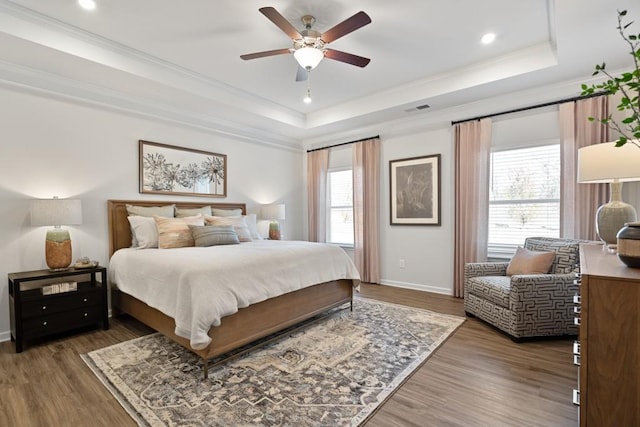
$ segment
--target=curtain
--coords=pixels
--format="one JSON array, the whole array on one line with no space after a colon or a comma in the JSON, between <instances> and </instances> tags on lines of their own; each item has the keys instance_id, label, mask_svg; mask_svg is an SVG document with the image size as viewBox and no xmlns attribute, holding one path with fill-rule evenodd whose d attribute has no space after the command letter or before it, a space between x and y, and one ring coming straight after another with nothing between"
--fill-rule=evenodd
<instances>
[{"instance_id":1,"label":"curtain","mask_svg":"<svg viewBox=\"0 0 640 427\"><path fill-rule=\"evenodd\" d=\"M561 148L561 179L560 236L567 238L598 240L596 232L595 213L598 207L608 201L608 184L577 184L577 154L579 148L596 143L609 142L609 128L596 121L590 122L587 117L599 119L608 117L609 113L608 96L599 96L591 98L560 104L559 109L559 116Z\"/></svg>"},{"instance_id":2,"label":"curtain","mask_svg":"<svg viewBox=\"0 0 640 427\"><path fill-rule=\"evenodd\" d=\"M379 192L380 170L380 141L378 137L369 140L353 143L353 185L354 261L360 273L362 282L375 283L380 282L379 235Z\"/></svg>"},{"instance_id":3,"label":"curtain","mask_svg":"<svg viewBox=\"0 0 640 427\"><path fill-rule=\"evenodd\" d=\"M455 197L454 252L454 297L464 297L464 264L470 262L479 262L486 261L488 238L489 182L491 136L491 127L492 123L490 119L459 123L454 126L455 161Z\"/></svg>"},{"instance_id":4,"label":"curtain","mask_svg":"<svg viewBox=\"0 0 640 427\"><path fill-rule=\"evenodd\" d=\"M326 192L328 164L329 162L329 149L308 152L307 157L308 212L308 227L309 241L314 242L326 242L326 206L327 196Z\"/></svg>"}]
</instances>

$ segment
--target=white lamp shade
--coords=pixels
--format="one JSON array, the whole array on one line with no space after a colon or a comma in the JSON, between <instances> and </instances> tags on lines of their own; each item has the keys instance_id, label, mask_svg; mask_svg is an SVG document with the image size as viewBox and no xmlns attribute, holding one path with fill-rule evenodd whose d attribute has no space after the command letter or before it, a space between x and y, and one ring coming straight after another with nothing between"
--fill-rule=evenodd
<instances>
[{"instance_id":1,"label":"white lamp shade","mask_svg":"<svg viewBox=\"0 0 640 427\"><path fill-rule=\"evenodd\" d=\"M580 183L610 183L616 180L619 182L636 181L640 180L640 148L629 142L621 147L616 147L614 142L595 144L578 149L578 170L577 181Z\"/></svg>"},{"instance_id":2,"label":"white lamp shade","mask_svg":"<svg viewBox=\"0 0 640 427\"><path fill-rule=\"evenodd\" d=\"M261 217L265 219L272 220L286 220L285 211L285 204L273 204L271 205L266 205L262 206L261 211Z\"/></svg>"},{"instance_id":3,"label":"white lamp shade","mask_svg":"<svg viewBox=\"0 0 640 427\"><path fill-rule=\"evenodd\" d=\"M73 225L82 224L82 217L81 200L77 199L60 199L54 198L52 199L44 199L32 200L30 209L31 223L34 226L50 226Z\"/></svg>"},{"instance_id":4,"label":"white lamp shade","mask_svg":"<svg viewBox=\"0 0 640 427\"><path fill-rule=\"evenodd\" d=\"M297 61L301 67L305 68L310 70L315 68L320 62L323 58L324 54L322 50L311 47L305 47L298 49L294 52L294 56Z\"/></svg>"}]
</instances>

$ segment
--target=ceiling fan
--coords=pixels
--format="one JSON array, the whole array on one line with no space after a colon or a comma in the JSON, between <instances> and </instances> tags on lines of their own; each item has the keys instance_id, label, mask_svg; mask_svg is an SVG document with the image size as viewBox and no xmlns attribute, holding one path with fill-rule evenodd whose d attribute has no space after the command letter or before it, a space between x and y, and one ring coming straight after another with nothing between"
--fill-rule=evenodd
<instances>
[{"instance_id":1,"label":"ceiling fan","mask_svg":"<svg viewBox=\"0 0 640 427\"><path fill-rule=\"evenodd\" d=\"M299 65L296 81L307 80L309 72L317 66L324 57L360 67L364 67L370 62L368 58L333 49L327 48L328 44L370 23L372 19L362 10L323 33L313 30L312 27L315 22L315 17L307 14L300 19L306 29L299 31L273 7L263 7L258 10L293 40L293 47L246 54L239 56L244 60L248 60L277 55L293 53Z\"/></svg>"}]
</instances>

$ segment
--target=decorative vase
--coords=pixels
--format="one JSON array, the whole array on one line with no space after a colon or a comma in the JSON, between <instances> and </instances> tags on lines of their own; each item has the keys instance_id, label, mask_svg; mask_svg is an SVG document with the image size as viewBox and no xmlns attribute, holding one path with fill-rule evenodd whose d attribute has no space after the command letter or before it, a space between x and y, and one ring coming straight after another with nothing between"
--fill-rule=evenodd
<instances>
[{"instance_id":1,"label":"decorative vase","mask_svg":"<svg viewBox=\"0 0 640 427\"><path fill-rule=\"evenodd\" d=\"M636 268L640 268L640 222L631 222L626 224L617 234L617 250L619 259L629 267Z\"/></svg>"}]
</instances>

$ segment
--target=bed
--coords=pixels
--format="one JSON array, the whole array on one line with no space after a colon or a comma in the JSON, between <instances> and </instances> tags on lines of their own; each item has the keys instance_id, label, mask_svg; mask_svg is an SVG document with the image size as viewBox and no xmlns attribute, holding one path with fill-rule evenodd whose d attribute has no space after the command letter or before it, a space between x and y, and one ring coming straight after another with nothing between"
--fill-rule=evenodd
<instances>
[{"instance_id":1,"label":"bed","mask_svg":"<svg viewBox=\"0 0 640 427\"><path fill-rule=\"evenodd\" d=\"M236 313L223 317L219 326L212 327L207 331L211 342L203 348L194 348L188 338L176 334L176 319L149 305L144 301L118 289L117 284L111 283L112 304L114 315L124 312L182 345L202 358L205 378L208 373L208 360L234 350L315 316L338 306L353 302L353 291L360 281L356 279L338 279L315 284L238 309ZM155 207L173 204L178 208L191 209L207 206L219 209L240 209L245 215L246 205L238 203L201 203L195 202L108 200L109 247L109 255L111 259L118 249L130 248L132 239L126 206L131 205L146 207ZM172 249L155 249L167 253Z\"/></svg>"}]
</instances>

